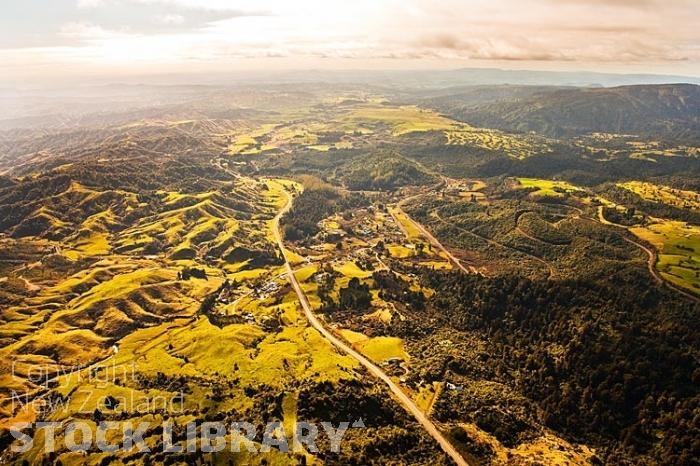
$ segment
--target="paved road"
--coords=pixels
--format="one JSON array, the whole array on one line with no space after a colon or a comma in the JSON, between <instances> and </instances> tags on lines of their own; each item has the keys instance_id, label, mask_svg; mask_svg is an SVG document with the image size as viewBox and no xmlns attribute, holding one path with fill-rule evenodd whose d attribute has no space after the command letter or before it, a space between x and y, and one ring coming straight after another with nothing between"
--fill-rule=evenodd
<instances>
[{"instance_id":1,"label":"paved road","mask_svg":"<svg viewBox=\"0 0 700 466\"><path fill-rule=\"evenodd\" d=\"M374 376L384 382L402 405L440 445L444 452L448 454L458 466L472 466L457 451L432 422L398 386L377 366L347 344L328 331L318 319L313 312L306 296L295 276L292 268L287 258L286 251L279 226L281 217L290 210L292 203L292 198L287 192L288 202L273 220L273 233L285 260L285 266L289 280L297 295L304 311L306 317L311 325L315 329L336 347L359 362L363 366Z\"/></svg>"}]
</instances>

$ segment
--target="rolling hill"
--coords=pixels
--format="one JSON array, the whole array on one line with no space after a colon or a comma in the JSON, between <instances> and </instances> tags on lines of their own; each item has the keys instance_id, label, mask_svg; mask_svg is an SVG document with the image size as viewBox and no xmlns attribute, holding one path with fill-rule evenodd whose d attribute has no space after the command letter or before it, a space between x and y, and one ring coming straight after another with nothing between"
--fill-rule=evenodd
<instances>
[{"instance_id":1,"label":"rolling hill","mask_svg":"<svg viewBox=\"0 0 700 466\"><path fill-rule=\"evenodd\" d=\"M667 84L663 85L642 85L607 88L529 88L499 89L488 92L466 92L462 89L451 95L446 94L428 99L428 103L450 116L474 125L522 132L533 131L552 137L562 138L595 132L634 134L687 141L697 143L700 126L700 86L689 84Z\"/></svg>"}]
</instances>

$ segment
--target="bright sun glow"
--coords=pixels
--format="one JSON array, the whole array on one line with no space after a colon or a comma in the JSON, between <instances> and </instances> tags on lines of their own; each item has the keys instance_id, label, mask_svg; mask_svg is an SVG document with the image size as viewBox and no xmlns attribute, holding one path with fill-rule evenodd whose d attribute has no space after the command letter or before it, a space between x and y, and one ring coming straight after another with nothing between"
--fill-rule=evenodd
<instances>
[{"instance_id":1,"label":"bright sun glow","mask_svg":"<svg viewBox=\"0 0 700 466\"><path fill-rule=\"evenodd\" d=\"M249 2L217 0L62 0L54 4L51 17L32 17L30 12L47 5L47 0L31 0L11 7L0 19L8 32L0 36L0 58L7 67L7 74L32 74L39 70L81 69L99 72L115 67L142 71L151 65L169 66L173 69L187 69L194 65L215 69L320 67L325 68L412 68L428 62L437 67L502 66L513 68L616 70L700 74L699 34L693 20L700 14L698 1L682 0L670 4L657 0L616 2L533 0L524 9L514 0L500 0L486 4L473 0L446 0L438 3L426 0L357 0L353 1L303 0L298 1L264 0ZM26 22L18 21L25 12Z\"/></svg>"}]
</instances>

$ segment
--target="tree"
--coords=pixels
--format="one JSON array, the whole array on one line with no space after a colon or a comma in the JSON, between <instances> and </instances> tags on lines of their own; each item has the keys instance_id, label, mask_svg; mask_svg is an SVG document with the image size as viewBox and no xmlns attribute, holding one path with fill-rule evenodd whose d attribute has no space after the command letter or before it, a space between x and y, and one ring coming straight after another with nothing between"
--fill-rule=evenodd
<instances>
[{"instance_id":1,"label":"tree","mask_svg":"<svg viewBox=\"0 0 700 466\"><path fill-rule=\"evenodd\" d=\"M369 308L371 301L371 296L369 286L360 282L360 281L357 277L353 277L349 282L347 287L340 289L340 309L359 310Z\"/></svg>"}]
</instances>

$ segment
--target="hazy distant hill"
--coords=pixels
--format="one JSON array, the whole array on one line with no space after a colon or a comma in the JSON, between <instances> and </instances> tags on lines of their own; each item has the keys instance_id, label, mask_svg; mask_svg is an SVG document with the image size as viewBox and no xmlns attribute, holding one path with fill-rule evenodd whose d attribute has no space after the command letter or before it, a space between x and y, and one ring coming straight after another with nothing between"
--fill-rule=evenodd
<instances>
[{"instance_id":1,"label":"hazy distant hill","mask_svg":"<svg viewBox=\"0 0 700 466\"><path fill-rule=\"evenodd\" d=\"M672 83L685 83L700 84L700 77L671 75L639 74L622 74L579 71L566 71L511 70L492 68L463 68L452 70L346 70L340 71L318 70L311 71L307 70L269 73L260 73L254 76L248 75L240 75L235 78L242 81L253 81L259 83L277 83L281 82L292 83L362 83L385 87L390 94L400 88L409 89L443 89L456 86L497 86L501 85L540 86L608 87L644 84L653 85ZM212 75L207 77L210 84L231 82L231 76L222 76Z\"/></svg>"},{"instance_id":2,"label":"hazy distant hill","mask_svg":"<svg viewBox=\"0 0 700 466\"><path fill-rule=\"evenodd\" d=\"M413 95L425 99L422 103L437 105L447 105L451 103L457 106L473 106L491 104L498 102L519 101L537 96L542 96L556 91L578 89L574 87L565 86L519 85L499 84L501 85L463 85L445 88L416 91Z\"/></svg>"},{"instance_id":3,"label":"hazy distant hill","mask_svg":"<svg viewBox=\"0 0 700 466\"><path fill-rule=\"evenodd\" d=\"M672 137L681 140L698 142L700 135L700 86L689 84L668 84L664 85L643 85L608 88L565 88L517 87L510 90L478 90L431 98L429 103L453 117L480 126L493 127L511 131L534 131L553 137L563 137L592 132L630 133L662 137ZM480 91L483 95L478 97Z\"/></svg>"}]
</instances>

